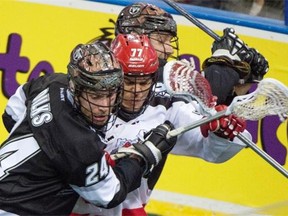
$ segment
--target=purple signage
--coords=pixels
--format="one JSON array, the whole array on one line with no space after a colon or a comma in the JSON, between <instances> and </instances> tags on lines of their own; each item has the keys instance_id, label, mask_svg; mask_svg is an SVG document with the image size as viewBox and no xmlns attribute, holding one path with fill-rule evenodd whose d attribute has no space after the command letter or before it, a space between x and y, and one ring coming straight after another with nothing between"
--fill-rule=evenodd
<instances>
[{"instance_id":1,"label":"purple signage","mask_svg":"<svg viewBox=\"0 0 288 216\"><path fill-rule=\"evenodd\" d=\"M20 56L20 52L22 43L22 39L20 35L15 33L10 34L8 39L6 53L0 53L0 69L2 73L2 82L1 84L2 88L1 90L3 95L8 98L14 93L20 84L16 81L16 73L30 73L28 80L38 77L42 73L46 74L50 73L54 73L53 67L49 62L45 61L41 61L33 68L29 68L31 67L29 58L24 56ZM35 50L36 52L36 47Z\"/></svg>"},{"instance_id":2,"label":"purple signage","mask_svg":"<svg viewBox=\"0 0 288 216\"><path fill-rule=\"evenodd\" d=\"M47 61L42 61L38 62L35 66L30 64L29 58L24 56L20 56L20 54L22 43L22 39L20 35L16 33L13 33L8 36L6 53L0 53L0 70L2 77L1 90L3 95L7 98L14 94L14 93L20 84L17 82L16 77L17 73L24 73L29 74L28 81L34 78L39 77L41 73L47 74L54 73L53 65ZM260 128L260 136L262 147L267 153L282 165L286 164L287 152L287 146L286 148L277 137L277 131L281 123L277 116L270 117L266 117L260 121L247 121L247 128L252 135L254 143L258 142L258 128ZM111 41L112 34L108 31L115 28L106 28L102 29L103 35L93 39L104 40L109 44ZM200 70L200 62L198 57L194 55L190 54L186 54L181 57L189 60L192 58L195 64L196 69ZM255 89L257 86L253 86L251 90ZM287 131L286 133L286 140L287 138Z\"/></svg>"}]
</instances>

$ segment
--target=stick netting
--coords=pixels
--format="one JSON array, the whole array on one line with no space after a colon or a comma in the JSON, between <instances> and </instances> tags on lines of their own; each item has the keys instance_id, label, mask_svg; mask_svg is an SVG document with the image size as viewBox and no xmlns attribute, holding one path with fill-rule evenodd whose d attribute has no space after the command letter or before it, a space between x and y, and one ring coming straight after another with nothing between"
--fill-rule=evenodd
<instances>
[{"instance_id":1,"label":"stick netting","mask_svg":"<svg viewBox=\"0 0 288 216\"><path fill-rule=\"evenodd\" d=\"M243 96L239 96L235 98L236 100L232 102L232 103L229 107L230 111L234 114L245 119L250 120L258 120L266 116L273 115L278 115L281 121L284 121L288 114L288 88L278 81L274 79L270 78L266 78L261 81L258 85L257 89L253 92L247 95Z\"/></svg>"},{"instance_id":2,"label":"stick netting","mask_svg":"<svg viewBox=\"0 0 288 216\"><path fill-rule=\"evenodd\" d=\"M176 95L184 94L182 95L188 94L194 98L200 103L207 108L211 108L214 106L213 101L213 97L211 88L209 82L203 77L201 73L196 70L195 65L192 60L190 63L186 60L182 60L180 61L171 61L166 64L164 68L164 73L163 75L164 79L164 83L168 92L173 95L178 94Z\"/></svg>"}]
</instances>

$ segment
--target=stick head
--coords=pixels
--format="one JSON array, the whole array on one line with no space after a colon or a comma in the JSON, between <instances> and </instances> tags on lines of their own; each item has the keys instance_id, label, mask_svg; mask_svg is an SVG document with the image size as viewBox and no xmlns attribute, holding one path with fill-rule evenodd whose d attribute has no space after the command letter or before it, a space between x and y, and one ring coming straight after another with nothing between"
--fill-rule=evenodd
<instances>
[{"instance_id":1,"label":"stick head","mask_svg":"<svg viewBox=\"0 0 288 216\"><path fill-rule=\"evenodd\" d=\"M288 114L288 88L284 84L277 80L270 78L266 78L259 82L257 89L253 92L247 95L235 97L230 106L228 111L240 117L244 118L248 120L258 120L266 116L273 115L278 115L281 121L283 121L287 118Z\"/></svg>"},{"instance_id":2,"label":"stick head","mask_svg":"<svg viewBox=\"0 0 288 216\"><path fill-rule=\"evenodd\" d=\"M213 108L215 104L215 97L213 96L209 82L203 77L201 73L196 70L195 65L192 58L190 62L184 59L180 60L174 60L170 61L165 65L163 73L164 83L168 93L172 95L184 95L192 96L203 108L208 110Z\"/></svg>"}]
</instances>

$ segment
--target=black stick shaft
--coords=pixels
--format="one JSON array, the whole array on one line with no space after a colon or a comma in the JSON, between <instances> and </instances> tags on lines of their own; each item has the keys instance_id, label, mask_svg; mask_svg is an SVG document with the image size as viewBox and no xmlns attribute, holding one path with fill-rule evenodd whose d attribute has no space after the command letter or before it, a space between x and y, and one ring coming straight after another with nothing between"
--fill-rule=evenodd
<instances>
[{"instance_id":1,"label":"black stick shaft","mask_svg":"<svg viewBox=\"0 0 288 216\"><path fill-rule=\"evenodd\" d=\"M241 134L237 134L239 135L237 137L246 144L255 152L265 160L282 174L287 178L288 178L288 171L284 168L275 160L269 155L261 149L260 149L251 141Z\"/></svg>"},{"instance_id":2,"label":"black stick shaft","mask_svg":"<svg viewBox=\"0 0 288 216\"><path fill-rule=\"evenodd\" d=\"M210 36L217 41L219 41L221 39L219 35L218 35L213 31L205 25L192 15L186 12L185 10L172 0L162 0L173 8L190 21L195 25L198 27Z\"/></svg>"}]
</instances>

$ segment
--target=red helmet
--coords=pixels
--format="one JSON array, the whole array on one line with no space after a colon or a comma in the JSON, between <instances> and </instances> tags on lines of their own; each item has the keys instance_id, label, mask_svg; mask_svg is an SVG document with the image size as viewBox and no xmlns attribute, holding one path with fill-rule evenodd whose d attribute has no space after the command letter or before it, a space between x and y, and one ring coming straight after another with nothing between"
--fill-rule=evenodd
<instances>
[{"instance_id":1,"label":"red helmet","mask_svg":"<svg viewBox=\"0 0 288 216\"><path fill-rule=\"evenodd\" d=\"M111 49L122 67L124 74L124 80L128 80L133 82L134 80L136 86L137 81L146 80L151 80L151 83L145 87L139 88L134 87L134 88L125 87L125 81L124 82L123 95L121 107L119 114L123 119L130 120L135 118L144 112L154 96L155 88L154 86L157 80L157 75L158 67L159 63L157 53L153 47L147 35L129 34L125 35L120 33L111 44ZM140 94L147 94L146 96L141 97ZM129 95L130 93L131 97L125 97L125 95Z\"/></svg>"},{"instance_id":2,"label":"red helmet","mask_svg":"<svg viewBox=\"0 0 288 216\"><path fill-rule=\"evenodd\" d=\"M111 50L114 52L115 56L121 65L125 75L146 75L153 74L157 71L159 64L157 53L153 47L147 35L129 34L123 35L125 34L119 34L114 40L111 45Z\"/></svg>"}]
</instances>

